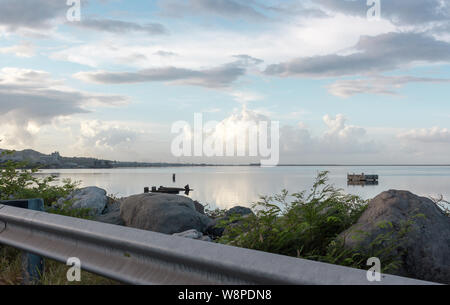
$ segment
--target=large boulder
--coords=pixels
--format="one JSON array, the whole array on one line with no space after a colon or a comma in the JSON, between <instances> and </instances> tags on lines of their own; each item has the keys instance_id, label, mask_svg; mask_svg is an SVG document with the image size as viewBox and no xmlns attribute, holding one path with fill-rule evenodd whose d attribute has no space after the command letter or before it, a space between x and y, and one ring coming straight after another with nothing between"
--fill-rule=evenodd
<instances>
[{"instance_id":1,"label":"large boulder","mask_svg":"<svg viewBox=\"0 0 450 305\"><path fill-rule=\"evenodd\" d=\"M126 226L168 234L178 233L193 229L204 233L208 227L212 225L212 220L208 217L198 212L194 202L190 198L182 196L169 194L159 194L147 193L145 194L135 195L123 199L121 206L121 211L120 216L124 221Z\"/></svg>"},{"instance_id":2,"label":"large boulder","mask_svg":"<svg viewBox=\"0 0 450 305\"><path fill-rule=\"evenodd\" d=\"M57 202L57 205L62 206L67 202L71 202L71 208L78 209L90 209L90 214L93 216L97 216L102 214L108 202L107 194L105 190L97 187L84 187L86 188L81 188L74 191L68 196L64 198L60 198Z\"/></svg>"},{"instance_id":3,"label":"large boulder","mask_svg":"<svg viewBox=\"0 0 450 305\"><path fill-rule=\"evenodd\" d=\"M402 256L402 265L396 273L398 275L442 283L450 284L450 218L428 198L418 196L406 191L391 190L380 194L370 201L367 209L361 216L356 224L341 234L345 241L346 246L353 248L361 247L363 249L368 247L379 234L385 233L389 230L394 230L394 238L398 237L400 229L405 227L405 223L412 221L410 229L401 240L401 244L397 250ZM380 226L380 224L390 222L393 226Z\"/></svg>"}]
</instances>

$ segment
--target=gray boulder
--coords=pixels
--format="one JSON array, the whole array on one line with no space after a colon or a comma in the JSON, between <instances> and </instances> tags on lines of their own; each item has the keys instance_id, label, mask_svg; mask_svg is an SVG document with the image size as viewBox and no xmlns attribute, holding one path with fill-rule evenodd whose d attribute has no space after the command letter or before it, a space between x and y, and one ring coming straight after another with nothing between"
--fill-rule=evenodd
<instances>
[{"instance_id":1,"label":"gray boulder","mask_svg":"<svg viewBox=\"0 0 450 305\"><path fill-rule=\"evenodd\" d=\"M147 193L131 196L123 199L121 206L120 216L124 221L126 226L168 234L183 232L192 229L194 229L200 232L205 232L212 224L212 220L208 217L196 211L195 204L190 198L182 196L169 194L159 194Z\"/></svg>"},{"instance_id":2,"label":"gray boulder","mask_svg":"<svg viewBox=\"0 0 450 305\"><path fill-rule=\"evenodd\" d=\"M428 198L418 196L406 191L391 190L382 193L370 201L367 209L362 215L356 224L340 235L344 238L346 246L353 248L360 247L364 249L380 234L385 233L389 230L394 230L394 236L397 236L402 224L408 221L413 221L400 246L396 251L402 254L402 267L395 273L398 275L442 283L450 284L450 264L448 260L450 256L450 218ZM380 227L379 223L388 222L392 223L392 227Z\"/></svg>"},{"instance_id":3,"label":"gray boulder","mask_svg":"<svg viewBox=\"0 0 450 305\"><path fill-rule=\"evenodd\" d=\"M57 205L62 206L65 202L70 201L71 203L71 207L75 209L82 209L87 208L91 210L90 214L93 216L97 216L102 214L108 202L108 198L105 190L97 187L86 187L73 191L68 197L58 199Z\"/></svg>"}]
</instances>

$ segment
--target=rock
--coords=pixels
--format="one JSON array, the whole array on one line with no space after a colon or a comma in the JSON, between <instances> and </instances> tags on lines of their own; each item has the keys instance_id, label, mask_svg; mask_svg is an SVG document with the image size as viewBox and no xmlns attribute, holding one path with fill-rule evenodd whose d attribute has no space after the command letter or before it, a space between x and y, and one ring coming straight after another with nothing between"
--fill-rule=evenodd
<instances>
[{"instance_id":1,"label":"rock","mask_svg":"<svg viewBox=\"0 0 450 305\"><path fill-rule=\"evenodd\" d=\"M206 241L211 242L212 240L209 236L205 235L205 236L200 232L194 229L193 230L189 230L184 232L171 234L174 236L177 236L190 239Z\"/></svg>"},{"instance_id":2,"label":"rock","mask_svg":"<svg viewBox=\"0 0 450 305\"><path fill-rule=\"evenodd\" d=\"M146 193L124 198L122 202L120 215L126 225L132 227L140 229L154 231L167 234L171 234L194 229L200 232L205 232L209 226L213 224L212 220L206 216L196 211L195 204L190 198L182 196L169 194L160 194Z\"/></svg>"},{"instance_id":3,"label":"rock","mask_svg":"<svg viewBox=\"0 0 450 305\"><path fill-rule=\"evenodd\" d=\"M231 216L235 216L237 215L242 217L243 218L249 217L250 215L254 215L253 211L249 208L240 206L235 206L225 212L225 216L223 217L218 218L214 220L214 225L210 226L207 231L208 234L215 237L220 237L227 232L227 228L232 228L238 226L240 222L239 220L236 220L231 223L229 223L226 227L222 227L220 226L220 222L226 221L230 221L229 220Z\"/></svg>"},{"instance_id":4,"label":"rock","mask_svg":"<svg viewBox=\"0 0 450 305\"><path fill-rule=\"evenodd\" d=\"M87 187L73 191L70 195L65 198L61 198L57 200L57 205L61 206L67 201L72 201L71 207L75 209L88 208L92 211L89 213L93 216L97 216L102 214L108 202L108 198L105 190L97 187Z\"/></svg>"},{"instance_id":5,"label":"rock","mask_svg":"<svg viewBox=\"0 0 450 305\"><path fill-rule=\"evenodd\" d=\"M253 214L253 211L249 208L240 206L236 206L226 211L225 216L227 216L229 217L233 215L238 215L242 216L250 214Z\"/></svg>"},{"instance_id":6,"label":"rock","mask_svg":"<svg viewBox=\"0 0 450 305\"><path fill-rule=\"evenodd\" d=\"M402 257L402 266L396 273L397 275L442 283L450 284L450 264L448 260L450 256L450 218L428 198L418 196L406 191L391 190L382 193L371 200L366 211L362 215L356 224L340 235L345 238L345 245L352 248L359 247L367 247L378 235L393 229L396 237L402 223L408 221L415 215L422 214L426 217L415 217L410 231L406 234L403 246L405 251ZM393 228L380 228L379 224L387 221L392 223ZM357 230L365 232L363 236Z\"/></svg>"}]
</instances>

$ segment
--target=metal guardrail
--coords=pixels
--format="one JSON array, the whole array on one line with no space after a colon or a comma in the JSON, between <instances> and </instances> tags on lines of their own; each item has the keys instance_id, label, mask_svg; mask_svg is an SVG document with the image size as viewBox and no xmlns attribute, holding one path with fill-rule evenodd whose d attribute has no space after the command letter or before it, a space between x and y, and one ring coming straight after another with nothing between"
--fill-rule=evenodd
<instances>
[{"instance_id":1,"label":"metal guardrail","mask_svg":"<svg viewBox=\"0 0 450 305\"><path fill-rule=\"evenodd\" d=\"M22 284L31 284L39 281L44 271L44 260L41 256L26 252L21 254L22 274ZM44 211L44 203L43 199L28 199L24 200L1 200L0 203L9 206L37 211ZM2 226L0 221L0 230L1 232Z\"/></svg>"},{"instance_id":2,"label":"metal guardrail","mask_svg":"<svg viewBox=\"0 0 450 305\"><path fill-rule=\"evenodd\" d=\"M366 277L366 271L345 267L218 244L194 240L126 227L118 226L35 211L0 205L0 243L65 263L70 256L79 258L83 269L124 283L135 284L287 284L301 285L306 284L359 285L369 284L410 285L423 285L432 283L389 275L382 275L382 282L369 282Z\"/></svg>"}]
</instances>

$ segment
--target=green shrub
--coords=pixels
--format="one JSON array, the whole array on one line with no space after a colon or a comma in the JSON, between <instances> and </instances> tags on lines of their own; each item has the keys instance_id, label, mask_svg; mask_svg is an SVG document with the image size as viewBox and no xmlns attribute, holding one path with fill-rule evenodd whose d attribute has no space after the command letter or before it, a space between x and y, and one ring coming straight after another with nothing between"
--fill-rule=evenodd
<instances>
[{"instance_id":1,"label":"green shrub","mask_svg":"<svg viewBox=\"0 0 450 305\"><path fill-rule=\"evenodd\" d=\"M401 253L399 250L400 240L404 235L396 234L391 230L377 237L367 249L350 249L344 246L344 240L338 238L339 234L351 227L356 222L367 207L368 201L354 195L345 194L341 189L337 189L332 185L328 184L328 172L319 172L310 191L290 194L285 190L274 196L264 196L252 206L255 214L244 217L236 216L221 225L226 228L223 236L217 241L221 243L273 253L309 259L358 268L366 268L367 259L371 257L379 257L383 262L383 272L395 271L399 266Z\"/></svg>"},{"instance_id":2,"label":"green shrub","mask_svg":"<svg viewBox=\"0 0 450 305\"><path fill-rule=\"evenodd\" d=\"M9 160L0 165L0 200L26 199L35 198L43 198L46 212L74 217L89 219L90 209L73 209L71 206L73 202L67 201L60 205L56 205L57 200L67 196L79 186L79 182L74 182L69 179L62 179L62 185L56 185L57 177L53 175L44 177L37 176L38 168L27 169L27 162L17 162ZM10 151L3 151L2 155L15 153Z\"/></svg>"}]
</instances>

